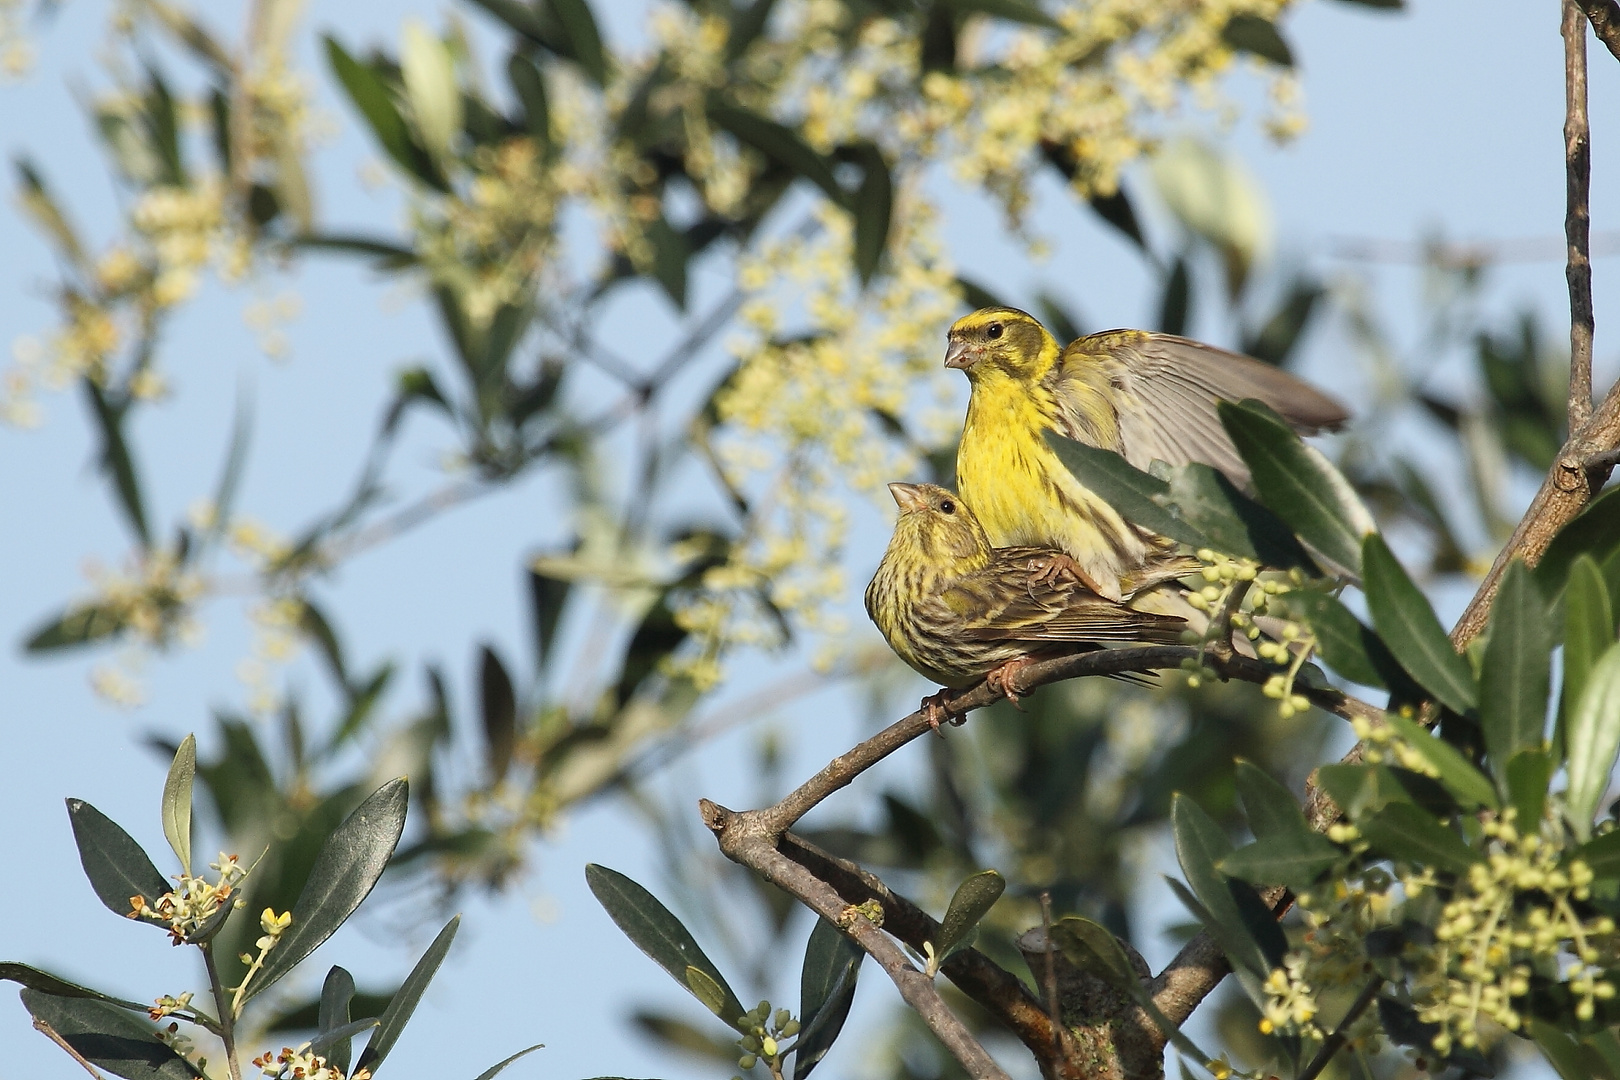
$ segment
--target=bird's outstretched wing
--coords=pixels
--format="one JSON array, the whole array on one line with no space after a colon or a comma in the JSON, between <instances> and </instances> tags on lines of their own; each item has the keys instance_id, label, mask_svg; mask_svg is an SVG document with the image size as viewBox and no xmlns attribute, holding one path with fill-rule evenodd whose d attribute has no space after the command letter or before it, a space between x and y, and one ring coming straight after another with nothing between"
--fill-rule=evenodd
<instances>
[{"instance_id":1,"label":"bird's outstretched wing","mask_svg":"<svg viewBox=\"0 0 1620 1080\"><path fill-rule=\"evenodd\" d=\"M1175 466L1196 462L1211 465L1245 488L1250 481L1247 467L1218 419L1217 402L1255 398L1265 403L1303 435L1339 428L1349 417L1341 403L1282 370L1241 355L1181 337L1134 330L1112 330L1079 339L1068 346L1045 380L1058 403L1061 434L1118 452L1131 464L1145 470L1155 458ZM1111 406L1112 417L1099 415Z\"/></svg>"}]
</instances>

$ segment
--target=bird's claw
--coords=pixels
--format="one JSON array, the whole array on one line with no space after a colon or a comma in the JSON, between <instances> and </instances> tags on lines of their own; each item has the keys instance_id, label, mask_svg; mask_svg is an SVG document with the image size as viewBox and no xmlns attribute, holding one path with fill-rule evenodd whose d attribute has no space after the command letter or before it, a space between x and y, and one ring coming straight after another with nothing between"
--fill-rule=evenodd
<instances>
[{"instance_id":1,"label":"bird's claw","mask_svg":"<svg viewBox=\"0 0 1620 1080\"><path fill-rule=\"evenodd\" d=\"M951 693L950 688L943 688L934 694L923 697L918 710L924 713L931 730L944 737L940 729L942 722L952 722L954 718L946 706L946 699Z\"/></svg>"},{"instance_id":2,"label":"bird's claw","mask_svg":"<svg viewBox=\"0 0 1620 1080\"><path fill-rule=\"evenodd\" d=\"M1023 656L1007 661L987 674L986 683L994 690L998 691L1016 708L1022 708L1019 704L1019 695L1012 685L1011 681L1021 669L1032 662L1031 657Z\"/></svg>"},{"instance_id":3,"label":"bird's claw","mask_svg":"<svg viewBox=\"0 0 1620 1080\"><path fill-rule=\"evenodd\" d=\"M1099 583L1090 575L1068 554L1059 552L1034 557L1029 560L1028 568L1032 573L1030 585L1052 585L1063 579L1078 583L1100 594L1106 595Z\"/></svg>"}]
</instances>

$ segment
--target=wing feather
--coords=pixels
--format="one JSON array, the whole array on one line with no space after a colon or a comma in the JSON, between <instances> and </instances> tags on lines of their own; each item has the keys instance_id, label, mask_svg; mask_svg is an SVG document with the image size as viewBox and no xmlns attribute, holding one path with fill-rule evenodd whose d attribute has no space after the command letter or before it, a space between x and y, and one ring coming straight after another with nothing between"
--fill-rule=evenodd
<instances>
[{"instance_id":1,"label":"wing feather","mask_svg":"<svg viewBox=\"0 0 1620 1080\"><path fill-rule=\"evenodd\" d=\"M1248 484L1248 471L1219 420L1216 403L1256 398L1268 405L1303 435L1339 428L1349 417L1342 404L1288 373L1245 356L1181 337L1130 330L1116 330L1088 336L1070 344L1045 381L1057 404L1058 427L1065 435L1119 452L1132 464L1145 470L1155 458L1176 466L1196 462L1212 465L1241 486ZM1105 407L1115 414L1104 420L1098 417ZM1121 398L1136 404L1119 410Z\"/></svg>"}]
</instances>

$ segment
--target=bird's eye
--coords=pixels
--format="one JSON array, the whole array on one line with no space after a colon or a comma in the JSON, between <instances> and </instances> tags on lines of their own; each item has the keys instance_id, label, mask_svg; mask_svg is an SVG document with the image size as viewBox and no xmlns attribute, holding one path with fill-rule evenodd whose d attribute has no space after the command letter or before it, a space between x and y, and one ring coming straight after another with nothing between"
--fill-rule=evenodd
<instances>
[{"instance_id":1,"label":"bird's eye","mask_svg":"<svg viewBox=\"0 0 1620 1080\"><path fill-rule=\"evenodd\" d=\"M992 323L987 327L986 332L988 338L992 340L998 339L1002 336L1004 329L1003 325L999 323Z\"/></svg>"},{"instance_id":2,"label":"bird's eye","mask_svg":"<svg viewBox=\"0 0 1620 1080\"><path fill-rule=\"evenodd\" d=\"M948 499L941 502L940 507L941 511L947 515L954 514L955 508L955 503Z\"/></svg>"}]
</instances>

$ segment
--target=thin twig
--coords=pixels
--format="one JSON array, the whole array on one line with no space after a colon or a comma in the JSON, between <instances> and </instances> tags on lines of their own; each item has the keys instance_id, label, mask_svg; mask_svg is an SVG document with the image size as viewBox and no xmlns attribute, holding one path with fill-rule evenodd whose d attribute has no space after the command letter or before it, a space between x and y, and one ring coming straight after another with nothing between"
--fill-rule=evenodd
<instances>
[{"instance_id":1,"label":"thin twig","mask_svg":"<svg viewBox=\"0 0 1620 1080\"><path fill-rule=\"evenodd\" d=\"M1043 932L1045 936L1045 956L1046 966L1044 985L1053 1032L1052 1050L1059 1059L1067 1059L1069 1051L1066 1026L1062 1019L1056 968L1056 947L1052 932L1052 909L1050 892L1044 889L1040 894Z\"/></svg>"},{"instance_id":2,"label":"thin twig","mask_svg":"<svg viewBox=\"0 0 1620 1080\"><path fill-rule=\"evenodd\" d=\"M715 834L722 852L729 858L758 872L761 876L792 894L821 916L841 929L885 970L907 1004L914 1009L954 1057L977 1080L1011 1080L942 999L932 980L912 964L898 945L866 913L846 903L832 887L781 853L776 846L779 835L766 828L758 814L736 814L708 800L701 800L700 809L704 822Z\"/></svg>"},{"instance_id":3,"label":"thin twig","mask_svg":"<svg viewBox=\"0 0 1620 1080\"><path fill-rule=\"evenodd\" d=\"M221 980L210 943L203 943L200 947L209 979L211 993L215 1000L220 1026L220 1036L231 1080L241 1080L241 1073L236 1050L234 1027L236 1018L231 1001Z\"/></svg>"},{"instance_id":4,"label":"thin twig","mask_svg":"<svg viewBox=\"0 0 1620 1080\"><path fill-rule=\"evenodd\" d=\"M33 1021L34 1028L51 1040L88 1071L90 1075L98 1080L103 1080L101 1073L45 1020L36 1017Z\"/></svg>"},{"instance_id":5,"label":"thin twig","mask_svg":"<svg viewBox=\"0 0 1620 1080\"><path fill-rule=\"evenodd\" d=\"M1564 0L1561 28L1565 51L1566 115L1564 129L1566 181L1566 271L1571 313L1571 345L1568 429L1576 430L1589 420L1592 408L1591 370L1594 322L1590 252L1590 133L1588 111L1586 36L1587 23L1574 0Z\"/></svg>"},{"instance_id":6,"label":"thin twig","mask_svg":"<svg viewBox=\"0 0 1620 1080\"><path fill-rule=\"evenodd\" d=\"M1450 635L1454 646L1461 650L1482 631L1502 575L1513 558L1520 557L1533 567L1558 531L1571 521L1606 483L1613 464L1608 455L1620 445L1620 382L1611 388L1595 411L1590 411L1591 314L1588 189L1589 183L1589 134L1586 115L1586 85L1584 33L1566 10L1562 25L1566 44L1566 166L1568 267L1567 271L1572 319L1570 434L1536 495ZM1614 37L1604 37L1598 8L1612 29L1620 12L1613 4L1578 0L1596 30L1613 49Z\"/></svg>"},{"instance_id":7,"label":"thin twig","mask_svg":"<svg viewBox=\"0 0 1620 1080\"><path fill-rule=\"evenodd\" d=\"M1327 242L1329 255L1346 261L1426 266L1450 269L1471 269L1496 265L1556 261L1566 257L1565 239L1549 236L1521 237L1487 241L1459 242L1429 242L1362 237L1331 237ZM1593 257L1620 255L1620 232L1607 231L1592 236L1591 253Z\"/></svg>"},{"instance_id":8,"label":"thin twig","mask_svg":"<svg viewBox=\"0 0 1620 1080\"><path fill-rule=\"evenodd\" d=\"M1318 1052L1295 1080L1315 1080L1326 1068L1332 1059L1348 1040L1348 1031L1373 1002L1384 983L1383 977L1374 977L1358 996Z\"/></svg>"},{"instance_id":9,"label":"thin twig","mask_svg":"<svg viewBox=\"0 0 1620 1080\"><path fill-rule=\"evenodd\" d=\"M1616 58L1620 60L1620 4L1613 0L1579 0L1579 6L1591 24L1596 35Z\"/></svg>"}]
</instances>

